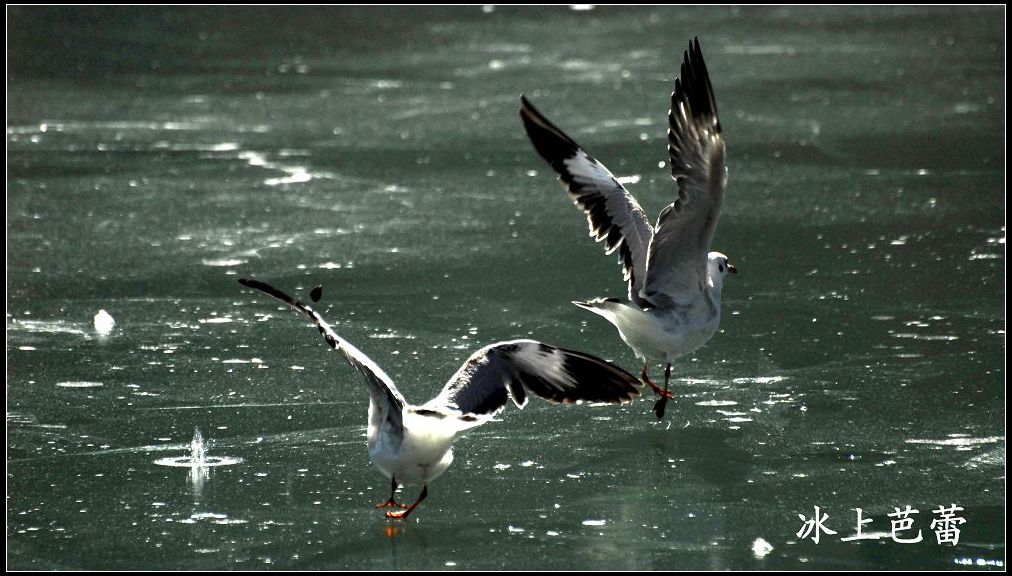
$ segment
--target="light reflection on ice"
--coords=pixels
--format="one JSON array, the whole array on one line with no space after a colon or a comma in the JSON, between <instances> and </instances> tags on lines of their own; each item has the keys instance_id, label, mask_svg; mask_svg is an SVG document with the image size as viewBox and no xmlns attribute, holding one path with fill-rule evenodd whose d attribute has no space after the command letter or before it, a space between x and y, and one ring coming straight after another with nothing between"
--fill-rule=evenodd
<instances>
[{"instance_id":1,"label":"light reflection on ice","mask_svg":"<svg viewBox=\"0 0 1012 576\"><path fill-rule=\"evenodd\" d=\"M757 384L767 384L780 382L786 380L787 376L772 376L768 377L758 377L736 378L731 381L735 384L748 384L752 383Z\"/></svg>"},{"instance_id":2,"label":"light reflection on ice","mask_svg":"<svg viewBox=\"0 0 1012 576\"><path fill-rule=\"evenodd\" d=\"M699 406L717 407L722 406L733 406L739 404L735 401L725 400L710 400L697 402L695 404Z\"/></svg>"},{"instance_id":3,"label":"light reflection on ice","mask_svg":"<svg viewBox=\"0 0 1012 576\"><path fill-rule=\"evenodd\" d=\"M268 178L263 181L266 186L274 186L307 182L316 178L333 178L330 173L312 173L306 166L284 164L268 160L266 154L247 150L243 150L236 154L238 158L245 161L250 166L283 172L286 176ZM284 157L292 157L288 155Z\"/></svg>"},{"instance_id":4,"label":"light reflection on ice","mask_svg":"<svg viewBox=\"0 0 1012 576\"><path fill-rule=\"evenodd\" d=\"M56 387L71 388L95 388L104 386L103 382L81 381L68 381L64 382L57 382Z\"/></svg>"},{"instance_id":5,"label":"light reflection on ice","mask_svg":"<svg viewBox=\"0 0 1012 576\"><path fill-rule=\"evenodd\" d=\"M210 318L206 318L198 319L198 323L203 324L217 324L230 323L234 321L231 317L212 317Z\"/></svg>"},{"instance_id":6,"label":"light reflection on ice","mask_svg":"<svg viewBox=\"0 0 1012 576\"><path fill-rule=\"evenodd\" d=\"M27 332L38 333L71 334L82 336L88 336L88 332L80 328L78 324L66 322L61 320L23 320L15 318L11 320L8 330L23 330Z\"/></svg>"},{"instance_id":7,"label":"light reflection on ice","mask_svg":"<svg viewBox=\"0 0 1012 576\"><path fill-rule=\"evenodd\" d=\"M992 437L979 438L961 437L955 437L941 440L923 439L908 439L904 441L909 444L923 444L941 446L969 447L998 442L1005 440L1003 436L994 436Z\"/></svg>"},{"instance_id":8,"label":"light reflection on ice","mask_svg":"<svg viewBox=\"0 0 1012 576\"><path fill-rule=\"evenodd\" d=\"M228 267L242 265L249 261L245 259L227 258L221 259L202 259L202 264L206 266L219 267Z\"/></svg>"},{"instance_id":9,"label":"light reflection on ice","mask_svg":"<svg viewBox=\"0 0 1012 576\"><path fill-rule=\"evenodd\" d=\"M962 465L967 468L974 469L986 466L991 466L1004 467L1006 459L1004 447L975 456Z\"/></svg>"},{"instance_id":10,"label":"light reflection on ice","mask_svg":"<svg viewBox=\"0 0 1012 576\"><path fill-rule=\"evenodd\" d=\"M890 335L896 338L905 338L928 341L953 341L959 339L959 337L954 335L930 335L910 333L894 333Z\"/></svg>"}]
</instances>

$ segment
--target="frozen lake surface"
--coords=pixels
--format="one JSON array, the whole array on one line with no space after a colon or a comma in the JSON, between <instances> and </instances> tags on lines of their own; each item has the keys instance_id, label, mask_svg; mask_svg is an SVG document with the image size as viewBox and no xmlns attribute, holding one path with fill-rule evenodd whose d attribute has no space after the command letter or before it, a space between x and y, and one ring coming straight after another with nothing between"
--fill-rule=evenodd
<instances>
[{"instance_id":1,"label":"frozen lake surface","mask_svg":"<svg viewBox=\"0 0 1012 576\"><path fill-rule=\"evenodd\" d=\"M1004 568L1005 445L1004 10L1000 8L339 8L14 8L8 8L7 241L7 561L11 569L895 569ZM302 296L322 283L320 309L338 331L382 366L413 402L431 398L472 350L491 342L523 337L595 353L636 372L640 365L609 324L569 304L574 299L624 295L619 266L586 237L586 223L527 140L517 113L522 92L628 184L651 216L674 196L664 150L668 99L683 51L696 35L706 56L728 145L729 185L713 248L729 254L741 272L726 281L721 332L675 368L675 397L658 423L649 397L623 407L528 405L458 441L455 462L408 522L387 521L372 505L386 498L389 483L369 462L365 444L367 395L358 377L300 317L235 282L250 275ZM223 467L166 467L156 460L190 457L195 427L202 431L207 456L235 459ZM935 508L962 506L959 544L936 542ZM836 535L798 536L817 506ZM895 541L890 514L909 506L914 527ZM95 331L99 309L115 320L105 335ZM860 507L868 540L852 541Z\"/></svg>"}]
</instances>

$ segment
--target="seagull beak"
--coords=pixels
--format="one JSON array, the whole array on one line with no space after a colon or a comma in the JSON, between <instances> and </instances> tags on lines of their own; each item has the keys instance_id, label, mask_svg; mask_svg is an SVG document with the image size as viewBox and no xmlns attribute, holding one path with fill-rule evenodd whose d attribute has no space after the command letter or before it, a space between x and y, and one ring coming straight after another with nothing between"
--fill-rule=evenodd
<instances>
[{"instance_id":1,"label":"seagull beak","mask_svg":"<svg viewBox=\"0 0 1012 576\"><path fill-rule=\"evenodd\" d=\"M738 273L737 269L733 264L729 263L728 263L728 271L732 273L737 274Z\"/></svg>"}]
</instances>

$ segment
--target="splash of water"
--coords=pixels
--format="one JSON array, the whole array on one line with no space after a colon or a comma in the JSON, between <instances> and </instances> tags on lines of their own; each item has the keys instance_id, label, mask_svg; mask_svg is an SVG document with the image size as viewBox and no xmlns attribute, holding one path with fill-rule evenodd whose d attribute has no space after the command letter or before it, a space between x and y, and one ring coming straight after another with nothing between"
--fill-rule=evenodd
<instances>
[{"instance_id":1,"label":"splash of water","mask_svg":"<svg viewBox=\"0 0 1012 576\"><path fill-rule=\"evenodd\" d=\"M195 428L194 435L190 443L190 454L186 456L169 457L156 460L155 464L166 466L181 467L187 467L197 470L202 470L209 467L233 465L242 462L242 459L234 457L210 456L207 453L207 445L199 429Z\"/></svg>"},{"instance_id":2,"label":"splash of water","mask_svg":"<svg viewBox=\"0 0 1012 576\"><path fill-rule=\"evenodd\" d=\"M194 435L190 445L191 449L191 462L193 465L200 466L204 464L206 460L206 447L201 433L199 428L195 428Z\"/></svg>"}]
</instances>

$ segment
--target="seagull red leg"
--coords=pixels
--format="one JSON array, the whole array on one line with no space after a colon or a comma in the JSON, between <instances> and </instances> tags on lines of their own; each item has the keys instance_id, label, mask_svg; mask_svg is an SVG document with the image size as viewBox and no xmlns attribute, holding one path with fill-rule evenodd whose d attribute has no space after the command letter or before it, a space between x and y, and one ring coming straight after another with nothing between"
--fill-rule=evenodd
<instances>
[{"instance_id":1,"label":"seagull red leg","mask_svg":"<svg viewBox=\"0 0 1012 576\"><path fill-rule=\"evenodd\" d=\"M648 375L648 369L649 363L647 362L644 366L641 375L643 382L650 386L653 391L657 394L668 399L673 398L673 394L667 390L667 385L664 390L651 381ZM670 363L669 366L669 371L670 369Z\"/></svg>"},{"instance_id":2,"label":"seagull red leg","mask_svg":"<svg viewBox=\"0 0 1012 576\"><path fill-rule=\"evenodd\" d=\"M386 516L389 518L406 519L409 514L427 497L427 485L423 485L422 491L416 501L410 505L407 509L403 510L386 512Z\"/></svg>"},{"instance_id":3,"label":"seagull red leg","mask_svg":"<svg viewBox=\"0 0 1012 576\"><path fill-rule=\"evenodd\" d=\"M669 387L671 370L671 364L667 363L665 371L665 386L663 391L657 391L662 396L655 404L653 409L659 421L663 418L668 400L673 398L673 394L669 391Z\"/></svg>"}]
</instances>

